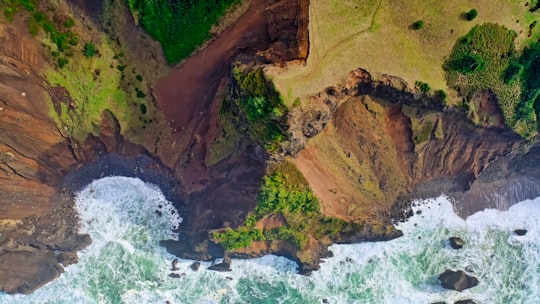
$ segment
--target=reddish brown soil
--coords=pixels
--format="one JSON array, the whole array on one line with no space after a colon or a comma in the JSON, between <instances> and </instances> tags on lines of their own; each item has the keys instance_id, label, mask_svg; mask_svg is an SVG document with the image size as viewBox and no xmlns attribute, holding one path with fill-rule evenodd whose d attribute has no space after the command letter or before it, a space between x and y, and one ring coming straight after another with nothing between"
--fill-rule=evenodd
<instances>
[{"instance_id":1,"label":"reddish brown soil","mask_svg":"<svg viewBox=\"0 0 540 304\"><path fill-rule=\"evenodd\" d=\"M219 119L219 112L223 93L228 87L228 74L233 60L241 53L244 58L251 57L263 62L282 62L293 59L305 59L307 47L307 0L285 0L281 1L261 0L254 0L246 12L230 27L224 31L204 48L191 56L157 83L154 92L158 106L165 114L176 137L173 141L173 148L159 153L162 159L173 159L179 155L186 155L174 165L185 195L184 207L185 217L181 230L192 241L191 248L179 248L180 244L166 245L171 251L184 256L190 256L191 251L201 247L197 243L207 238L207 231L229 225L235 226L240 224L247 212L254 208L261 179L264 174L267 154L248 138L242 139L234 153L216 165L207 168L205 161L207 150L214 138L221 134L221 125ZM202 251L208 250L204 245Z\"/></svg>"}]
</instances>

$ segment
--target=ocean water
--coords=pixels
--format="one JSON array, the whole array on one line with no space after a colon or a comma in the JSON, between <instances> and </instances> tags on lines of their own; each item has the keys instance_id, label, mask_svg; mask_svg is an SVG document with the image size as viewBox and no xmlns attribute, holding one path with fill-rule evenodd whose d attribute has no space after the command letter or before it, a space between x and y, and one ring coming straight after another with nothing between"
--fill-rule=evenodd
<instances>
[{"instance_id":1,"label":"ocean water","mask_svg":"<svg viewBox=\"0 0 540 304\"><path fill-rule=\"evenodd\" d=\"M429 303L440 300L449 303L464 299L472 299L479 303L540 303L540 199L524 201L511 207L508 211L487 210L473 215L464 220L455 215L451 204L445 196L419 202L416 215L398 227L405 233L403 237L387 242L331 246L335 256L324 261L320 270L307 277L296 274L296 263L281 257L271 256L250 260L233 260L231 273L221 273L205 270L211 263L202 263L199 271L192 271L189 267L193 261L181 259L178 265L180 278L169 278L171 261L175 258L158 245L159 240L176 238L170 230L181 223L182 218L156 187L136 179L123 177L107 177L93 182L78 194L76 205L82 218L82 231L91 234L94 241L90 247L79 253L79 263L66 267L66 271L60 278L29 295L13 295L0 294L0 303L167 303L295 303L374 303ZM480 281L479 286L460 292L444 290L436 277L448 268L470 270ZM446 240L453 236L461 237L467 243L462 250L453 250ZM528 229L526 236L517 236L512 231L518 228Z\"/></svg>"}]
</instances>

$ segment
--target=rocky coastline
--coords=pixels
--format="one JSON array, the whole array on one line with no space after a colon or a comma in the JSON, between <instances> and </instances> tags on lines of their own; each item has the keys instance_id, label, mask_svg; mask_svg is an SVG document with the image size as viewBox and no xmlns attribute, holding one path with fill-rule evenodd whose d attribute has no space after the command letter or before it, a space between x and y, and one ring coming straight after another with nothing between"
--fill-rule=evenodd
<instances>
[{"instance_id":1,"label":"rocky coastline","mask_svg":"<svg viewBox=\"0 0 540 304\"><path fill-rule=\"evenodd\" d=\"M95 179L113 175L135 177L158 186L186 220L178 230L182 242L165 240L161 243L170 252L182 258L209 260L226 256L232 258L251 258L269 254L277 254L299 262L300 272L306 274L318 269L321 259L331 256L327 243L315 242L310 249L308 260L299 258L301 252L289 242L256 242L248 248L227 253L210 238L210 232L228 226L237 227L255 207L258 188L268 162L285 158L298 159L309 146L308 141L332 127L347 134L360 134L359 126L349 129L338 121L337 114L349 119L359 105L367 109L371 106L381 107L382 128L342 142L352 156L362 157L359 148L379 145L378 135L388 138L389 155L398 159L390 165L400 181L386 186L387 175L376 175L382 195L375 200L354 192L351 197L376 209L383 200L387 202L377 213L378 219L390 224L408 218L412 200L446 194L454 199L456 208L463 217L488 207L503 209L524 199L540 196L540 142L527 143L506 126L475 126L464 113L444 107L440 99L417 92L401 79L388 75L376 77L361 68L351 72L346 82L327 89L311 99L307 104L292 110L288 117L288 139L277 152L271 155L248 136L240 137L230 154L215 164L207 165L209 149L225 129L219 115L222 97L230 86L228 70L235 59L261 64L280 64L307 59L309 47L307 28L309 1L278 1L280 5L260 0L251 5L265 18L245 21L220 37L236 42L225 49L219 37L160 80L153 89L151 98L164 117L162 124L150 127L160 136L139 136L136 132L152 134L150 130L123 130L113 112L104 111L97 136L91 134L82 142L76 141L50 118L48 102L63 102L56 88L48 85L39 70L50 64L39 43L26 32L23 17L5 26L0 39L0 234L0 290L9 293L29 293L59 276L65 266L77 261L77 252L91 243L90 236L78 234L78 218L72 202L75 193ZM367 225L364 230L351 233L331 242L344 243L387 240L401 236L400 231L394 230L380 234ZM195 82L206 84L191 90L177 84L178 79L193 75L193 70L207 54L220 64L206 64ZM333 197L327 197L322 203L332 215L352 221L358 220L360 215L332 209ZM387 171L378 155L365 159L379 173ZM412 127L419 122L431 125L426 138L418 138L418 128ZM287 29L286 41L281 40L279 30ZM376 102L353 99L364 97L374 98ZM75 1L83 9L89 1ZM92 15L101 14L91 5ZM487 99L491 100L491 92L483 92ZM260 41L252 37L266 37Z\"/></svg>"}]
</instances>

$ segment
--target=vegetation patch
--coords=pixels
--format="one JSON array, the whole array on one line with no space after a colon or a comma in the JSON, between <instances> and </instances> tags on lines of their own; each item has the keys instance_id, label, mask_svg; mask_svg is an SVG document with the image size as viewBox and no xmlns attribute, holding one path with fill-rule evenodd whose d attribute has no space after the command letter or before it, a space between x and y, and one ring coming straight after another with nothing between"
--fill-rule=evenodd
<instances>
[{"instance_id":1,"label":"vegetation patch","mask_svg":"<svg viewBox=\"0 0 540 304\"><path fill-rule=\"evenodd\" d=\"M233 75L234 87L231 99L224 102L222 112L229 108L237 117L245 122L245 131L250 135L252 139L262 145L270 152L276 151L280 144L286 137L283 130L286 129L284 121L288 110L283 101L281 96L276 90L272 82L266 79L262 69L246 70L242 71L236 68Z\"/></svg>"},{"instance_id":2,"label":"vegetation patch","mask_svg":"<svg viewBox=\"0 0 540 304\"><path fill-rule=\"evenodd\" d=\"M128 5L134 16L139 23L153 38L161 43L167 61L172 64L176 63L188 56L198 47L210 38L210 29L224 14L229 7L240 2L240 0L223 0L219 1L211 0L191 0L193 1L167 0L127 0Z\"/></svg>"},{"instance_id":3,"label":"vegetation patch","mask_svg":"<svg viewBox=\"0 0 540 304\"><path fill-rule=\"evenodd\" d=\"M71 29L75 24L74 18L54 13L51 18L45 11L40 9L38 0L1 0L0 5L3 9L4 14L8 21L12 21L16 12L22 9L27 11L30 15L28 22L28 28L31 35L36 36L42 29L54 46L51 50L51 55L56 58L55 62L59 68L65 67L69 62L68 58L73 57L73 47L78 45L79 41L79 36Z\"/></svg>"},{"instance_id":4,"label":"vegetation patch","mask_svg":"<svg viewBox=\"0 0 540 304\"><path fill-rule=\"evenodd\" d=\"M305 178L298 170L295 165L289 162L283 162L272 167L263 179L258 198L258 204L254 211L247 216L243 225L235 229L229 228L222 231L212 233L214 240L224 246L226 250L232 250L249 246L254 241L264 241L283 240L288 241L296 245L299 250L306 247L310 238L336 240L343 232L358 231L361 225L346 222L337 218L328 217L320 213L318 200L311 190ZM257 222L271 215L282 215L286 222L283 226L265 230L256 226Z\"/></svg>"},{"instance_id":5,"label":"vegetation patch","mask_svg":"<svg viewBox=\"0 0 540 304\"><path fill-rule=\"evenodd\" d=\"M444 65L449 86L457 90L463 97L465 102L471 99L474 93L483 89L492 90L497 96L507 124L523 137L528 138L536 133L537 126L533 108L535 94L526 93L535 90L536 85L529 86L526 81L522 81L522 76L527 78L535 68L524 70L524 66L531 67L530 63L535 62L525 58L532 48L525 50L520 60L516 54L514 41L517 36L515 32L503 26L491 23L474 26L468 34L458 39L449 57ZM522 98L528 96L526 101ZM463 104L462 107L470 108Z\"/></svg>"}]
</instances>

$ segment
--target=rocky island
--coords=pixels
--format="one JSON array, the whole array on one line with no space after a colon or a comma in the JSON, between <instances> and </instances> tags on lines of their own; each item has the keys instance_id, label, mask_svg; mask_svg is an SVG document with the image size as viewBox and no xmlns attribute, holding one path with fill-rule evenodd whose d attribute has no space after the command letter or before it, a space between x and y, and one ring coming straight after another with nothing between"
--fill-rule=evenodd
<instances>
[{"instance_id":1,"label":"rocky island","mask_svg":"<svg viewBox=\"0 0 540 304\"><path fill-rule=\"evenodd\" d=\"M463 217L488 207L503 209L525 199L540 196L540 144L537 140L540 84L540 31L536 28L537 7L524 1L502 1L474 14L464 14L465 5L440 4L439 10L457 17L446 19L426 7L422 16L413 14L415 3L378 1L353 2L301 0L261 0L223 1L214 7L202 0L186 8L163 0L159 8L146 1L3 1L0 34L0 292L29 293L59 276L66 266L77 262L77 252L92 243L89 235L79 234L79 218L73 206L74 194L93 180L112 175L132 176L157 185L185 219L177 230L181 241L163 240L161 244L177 257L198 260L249 258L270 254L282 255L297 262L303 275L319 268L320 259L330 255L329 244L389 240L402 235L393 224L411 216L411 200L447 194L453 198L455 207ZM192 22L203 15L208 24Z\"/></svg>"}]
</instances>

